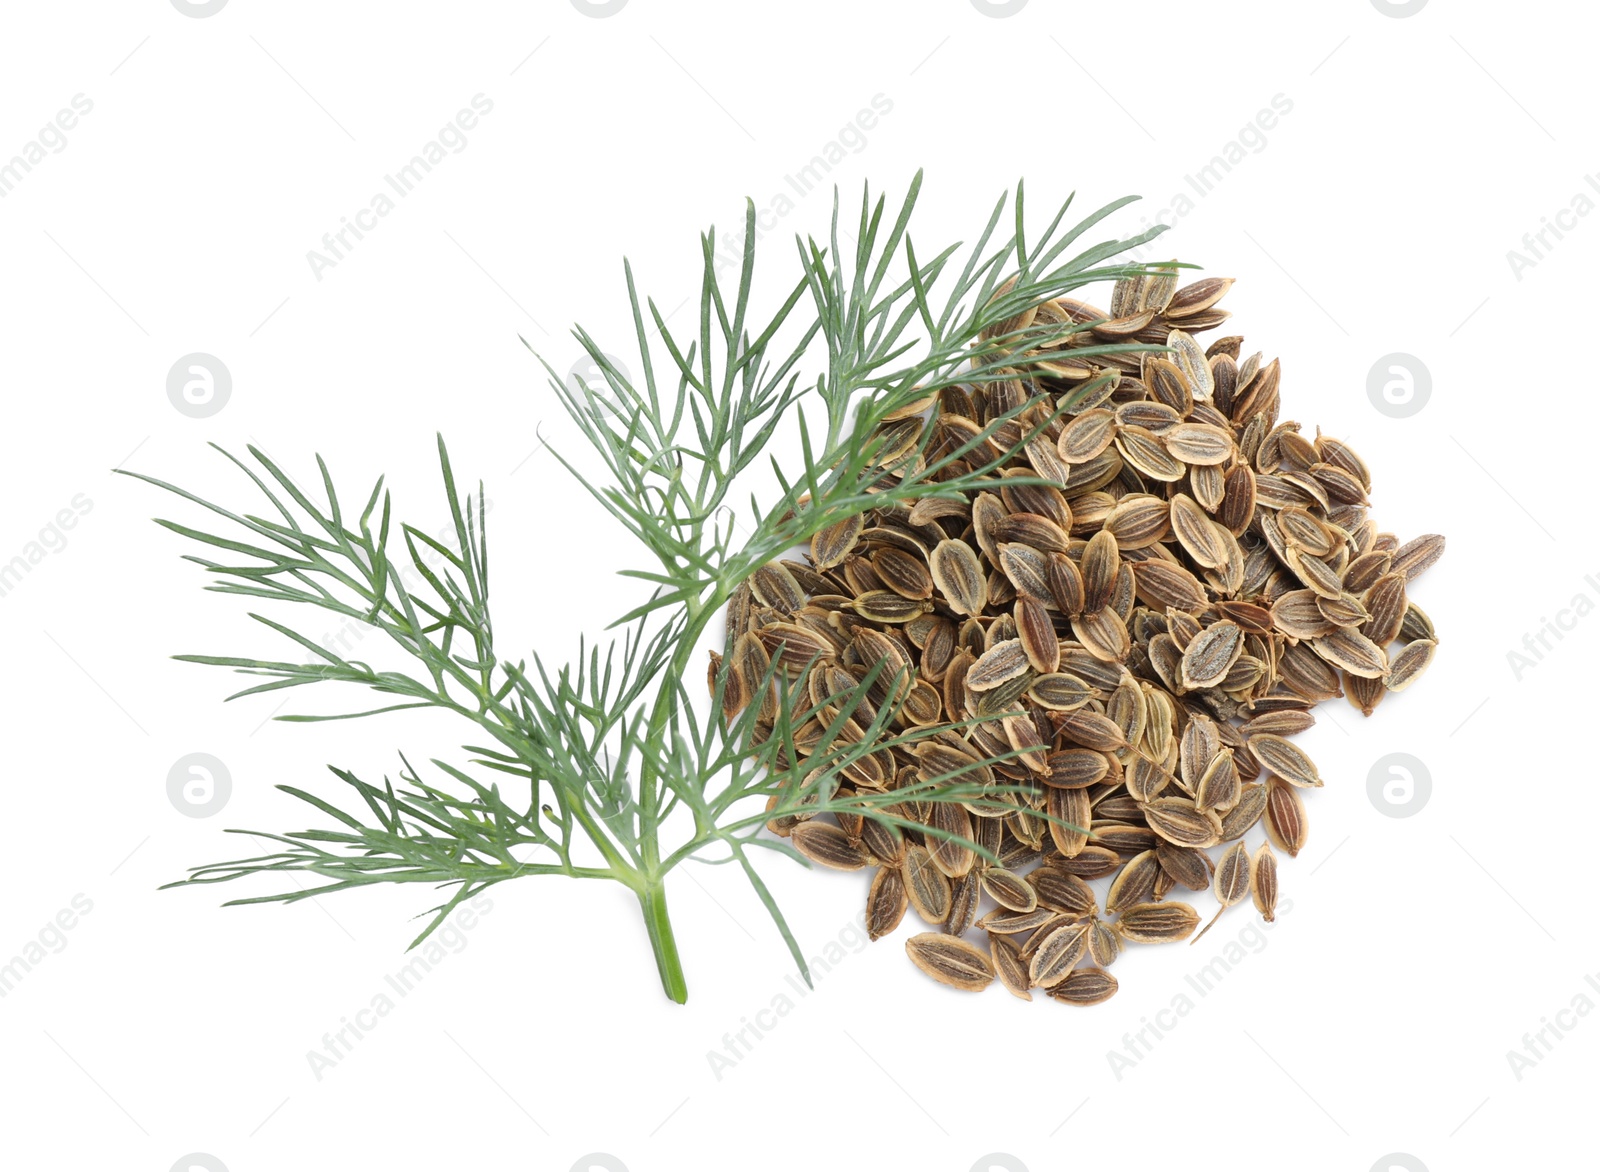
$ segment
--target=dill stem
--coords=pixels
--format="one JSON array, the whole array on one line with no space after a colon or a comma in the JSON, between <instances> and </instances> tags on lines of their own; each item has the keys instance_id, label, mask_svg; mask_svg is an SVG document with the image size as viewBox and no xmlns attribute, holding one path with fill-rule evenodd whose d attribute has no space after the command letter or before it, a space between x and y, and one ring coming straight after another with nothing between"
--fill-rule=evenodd
<instances>
[{"instance_id":1,"label":"dill stem","mask_svg":"<svg viewBox=\"0 0 1600 1172\"><path fill-rule=\"evenodd\" d=\"M649 937L666 995L675 1003L682 1004L686 1002L688 994L686 982L668 913L664 883L658 879L639 894Z\"/></svg>"},{"instance_id":2,"label":"dill stem","mask_svg":"<svg viewBox=\"0 0 1600 1172\"><path fill-rule=\"evenodd\" d=\"M687 1001L687 986L668 914L660 854L656 770L647 755L640 769L640 842L645 886L639 894L663 986L669 998L681 1004ZM725 599L725 589L720 582L707 600L691 599L687 602L688 619L652 711L646 736L647 743L659 744L671 723L677 704L676 682L682 679L705 626Z\"/></svg>"}]
</instances>

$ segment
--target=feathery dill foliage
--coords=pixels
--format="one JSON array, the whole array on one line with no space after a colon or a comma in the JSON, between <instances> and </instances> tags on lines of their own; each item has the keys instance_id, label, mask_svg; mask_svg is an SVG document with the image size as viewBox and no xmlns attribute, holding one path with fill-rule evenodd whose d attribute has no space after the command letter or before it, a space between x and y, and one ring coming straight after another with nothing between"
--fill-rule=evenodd
<instances>
[{"instance_id":1,"label":"feathery dill foliage","mask_svg":"<svg viewBox=\"0 0 1600 1172\"><path fill-rule=\"evenodd\" d=\"M381 477L354 517L342 506L326 464L318 457L325 500L314 500L254 446L251 463L226 453L268 500L267 515L236 513L162 481L140 476L231 523L221 533L162 520L160 525L221 553L186 556L217 576L208 589L315 608L370 625L416 662L411 672L375 671L264 615L251 616L309 654L311 662L197 655L177 657L268 679L229 698L329 682L357 684L394 701L337 716L281 716L282 720L344 719L416 708L446 708L474 726L463 764L432 761L439 778L429 782L402 755L398 786L331 769L349 788L342 806L290 785L279 787L327 816L328 827L271 836L276 853L196 868L174 887L299 871L327 882L231 903L284 902L379 883L420 883L453 890L415 942L419 943L461 902L494 883L540 874L616 881L637 893L666 994L681 1003L688 994L666 906L665 877L683 861L738 864L767 908L803 973L806 959L751 858L757 847L800 858L785 841L762 832L768 818L845 809L905 826L891 807L904 799L994 801L999 791L939 778L885 795L838 795L839 773L867 753L930 735L928 728L895 734L895 705L883 704L863 740L801 758L792 730L825 714L782 689L772 734L757 734L758 704L729 721L719 715L727 668L708 707L691 663L706 628L751 571L846 517L898 501L968 492L985 484L1020 444L998 455L986 442L1012 415L998 419L959 451L921 466L896 456L891 475L879 460L883 423L945 387L1029 375L1028 349L1086 327L1047 325L991 336L993 329L1031 306L1089 284L1148 271L1110 260L1160 230L1066 254L1079 237L1133 197L1102 208L1061 232L1070 198L1036 241L1025 238L1023 187L998 201L975 246L919 253L907 228L922 180L919 173L893 220L864 192L853 250L841 250L837 194L829 242L797 239L800 276L769 321L749 321L755 254L754 205L747 205L743 261L734 288L717 278L714 235L704 234L700 310L693 336L676 336L624 266L643 380L627 379L584 329L573 331L602 374L603 385L572 388L545 362L553 390L605 467L605 478L588 478L558 453L563 464L652 558L647 567L623 571L651 587L639 605L610 625L624 630L605 650L581 641L575 661L557 668L504 653L494 642L483 492L461 494L442 438L438 450L455 540L441 541L395 519ZM778 481L775 500L749 499L740 543L731 517L742 475L764 457ZM877 675L833 699L839 713L820 741L830 745ZM768 442L791 413L798 413L799 451L772 458ZM1151 346L1075 347L1074 357ZM822 373L802 374L802 363L826 358Z\"/></svg>"}]
</instances>

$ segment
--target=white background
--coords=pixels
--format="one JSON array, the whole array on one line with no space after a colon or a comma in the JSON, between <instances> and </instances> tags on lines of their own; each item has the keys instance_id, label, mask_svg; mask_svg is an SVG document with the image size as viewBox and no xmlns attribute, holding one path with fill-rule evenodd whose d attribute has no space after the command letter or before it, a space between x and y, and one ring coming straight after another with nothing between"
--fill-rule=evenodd
<instances>
[{"instance_id":1,"label":"white background","mask_svg":"<svg viewBox=\"0 0 1600 1172\"><path fill-rule=\"evenodd\" d=\"M140 2L7 6L0 91L0 159L20 151L80 92L94 107L0 202L7 413L0 470L0 563L20 555L80 496L75 526L0 601L7 759L0 960L22 952L81 893L93 907L0 1002L0 1165L167 1170L187 1152L229 1169L578 1168L594 1152L627 1169L877 1167L1052 1169L1125 1161L1366 1171L1397 1151L1432 1171L1582 1163L1562 1151L1588 1131L1600 1027L1591 1014L1516 1077L1508 1059L1600 973L1591 891L1593 661L1600 620L1583 617L1519 681L1506 656L1580 594L1600 601L1592 507L1594 216L1515 274L1506 254L1583 191L1593 168L1592 37L1578 5L1444 4L1397 20L1367 2L1074 5L1036 0L999 19L962 0L760 6L636 1L600 20L564 1L446 5L235 1L207 19ZM541 879L499 886L466 943L319 1081L306 1058L398 970L426 892L377 890L280 908L219 909L230 888L156 892L190 865L245 853L223 827L294 830L310 821L275 783L335 792L324 762L376 775L452 747L449 725L408 719L311 727L267 722L275 697L221 704L232 678L165 658L178 651L275 656L281 647L204 581L152 514L197 518L109 470L122 464L242 505L246 487L204 443L258 444L304 480L320 450L352 494L386 470L404 516L442 524L432 435L445 431L462 479L483 479L492 502L501 641L559 658L635 600L603 516L580 498L535 433L560 440L559 409L518 335L567 368L574 320L621 344L623 255L667 314L698 289L698 231L737 224L746 194L762 207L879 93L893 108L831 174L853 202L864 179L896 196L920 166L928 177L914 232L927 250L975 235L997 195L1023 175L1038 212L1075 190L1083 207L1143 193L1115 223L1129 233L1186 191L1194 201L1161 248L1237 279L1230 328L1284 364L1283 415L1352 440L1375 470L1374 516L1402 537L1445 532L1449 555L1413 589L1443 637L1430 675L1367 721L1340 701L1304 739L1329 784L1310 796L1311 845L1280 871L1293 910L1259 938L1246 904L1195 948L1136 949L1117 963L1121 994L1094 1010L946 992L911 970L897 937L852 953L800 999L779 938L738 874L687 868L669 886L692 995L684 1008L662 998L632 898L620 887ZM319 281L306 257L478 93L494 108L417 190ZM810 874L773 857L766 873L810 952L855 935L866 878ZM234 792L219 816L186 818L167 799L168 768L194 751L226 763ZM1368 401L1368 369L1389 352L1411 353L1431 372L1432 398L1411 418L1389 418ZM168 402L167 370L195 350L219 356L234 379L224 410L195 420ZM1433 794L1412 818L1387 817L1367 795L1368 770L1391 751L1425 762ZM1204 198L1186 182L1281 93L1293 110ZM828 195L812 192L763 240L759 270L788 286L794 233L825 227ZM735 1067L714 1077L706 1053L785 993L796 1005ZM1195 1007L1119 1079L1106 1055L1186 992ZM1185 979L1243 935L1266 941L1203 997Z\"/></svg>"}]
</instances>

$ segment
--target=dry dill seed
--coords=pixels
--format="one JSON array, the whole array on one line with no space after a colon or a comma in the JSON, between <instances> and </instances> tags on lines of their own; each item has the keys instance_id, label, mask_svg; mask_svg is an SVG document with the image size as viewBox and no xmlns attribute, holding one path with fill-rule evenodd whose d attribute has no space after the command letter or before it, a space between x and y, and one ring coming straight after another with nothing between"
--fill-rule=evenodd
<instances>
[{"instance_id":1,"label":"dry dill seed","mask_svg":"<svg viewBox=\"0 0 1600 1172\"><path fill-rule=\"evenodd\" d=\"M1023 371L944 391L884 429L886 479L947 459L959 469L999 456L998 489L879 508L859 524L832 524L811 539L811 565L772 563L758 570L730 620L724 707L732 714L753 703L769 662L820 710L794 748L815 758L836 696L881 673L838 739L848 745L888 706L890 736L949 722L960 726L878 751L877 772L846 771L838 797L951 781L970 786L962 800L910 798L893 809L912 824L889 835L870 814L770 823L810 858L837 869L876 864L865 915L873 939L893 930L909 907L934 928L907 942L911 961L937 981L971 991L998 981L1025 1001L1037 987L1064 1004L1096 1005L1117 991L1109 971L1125 944L1199 939L1200 912L1167 896L1176 888L1209 893L1221 912L1249 897L1265 921L1277 914L1277 849L1294 858L1308 839L1303 790L1324 784L1315 763L1289 738L1312 727L1314 704L1344 696L1364 712L1413 683L1433 658L1438 636L1408 589L1444 552L1437 534L1402 543L1367 519L1371 472L1350 445L1279 420L1282 368L1225 336L1204 349L1194 336L1227 319L1217 305L1232 281L1206 277L1180 289L1171 270L1117 283L1109 312L1066 298L1041 304L986 336L1044 323L1072 331ZM1169 346L1167 353L1074 356L1073 349L1111 339ZM972 925L986 932L987 952L960 939Z\"/></svg>"}]
</instances>

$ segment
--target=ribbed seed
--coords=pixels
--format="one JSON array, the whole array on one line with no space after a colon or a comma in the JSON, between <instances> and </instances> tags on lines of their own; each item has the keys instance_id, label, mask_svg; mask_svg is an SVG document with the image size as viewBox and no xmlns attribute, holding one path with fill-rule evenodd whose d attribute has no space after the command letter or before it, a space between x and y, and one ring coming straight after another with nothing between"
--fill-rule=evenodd
<instances>
[{"instance_id":1,"label":"ribbed seed","mask_svg":"<svg viewBox=\"0 0 1600 1172\"><path fill-rule=\"evenodd\" d=\"M915 965L934 980L962 991L981 991L995 979L995 968L989 956L964 940L941 933L922 933L907 940L906 952Z\"/></svg>"},{"instance_id":2,"label":"ribbed seed","mask_svg":"<svg viewBox=\"0 0 1600 1172\"><path fill-rule=\"evenodd\" d=\"M1315 765L1303 750L1283 737L1272 734L1258 734L1249 738L1247 743L1251 752L1261 764L1277 776L1294 785L1302 787L1320 787L1322 782Z\"/></svg>"},{"instance_id":3,"label":"ribbed seed","mask_svg":"<svg viewBox=\"0 0 1600 1172\"><path fill-rule=\"evenodd\" d=\"M1294 858L1303 849L1307 839L1307 825L1303 804L1293 788L1273 778L1268 781L1268 798L1265 823L1268 839L1276 846Z\"/></svg>"},{"instance_id":4,"label":"ribbed seed","mask_svg":"<svg viewBox=\"0 0 1600 1172\"><path fill-rule=\"evenodd\" d=\"M1029 966L1030 981L1034 986L1048 989L1062 982L1087 951L1089 924L1067 924L1049 931L1034 951Z\"/></svg>"},{"instance_id":5,"label":"ribbed seed","mask_svg":"<svg viewBox=\"0 0 1600 1172\"><path fill-rule=\"evenodd\" d=\"M1037 895L1034 888L1021 877L1001 868L986 868L983 872L981 881L985 891L1000 906L1009 910L1020 912L1032 911L1037 905Z\"/></svg>"},{"instance_id":6,"label":"ribbed seed","mask_svg":"<svg viewBox=\"0 0 1600 1172\"><path fill-rule=\"evenodd\" d=\"M1026 1001L1032 1001L1031 984L1027 964L1016 945L1006 937L990 933L989 937L990 957L997 977L1003 986L1014 996Z\"/></svg>"},{"instance_id":7,"label":"ribbed seed","mask_svg":"<svg viewBox=\"0 0 1600 1172\"><path fill-rule=\"evenodd\" d=\"M1217 305L1231 281L1206 277L1179 290L1175 266L1116 282L1109 312L1070 298L1012 306L984 341L1030 326L1079 328L1017 358L1016 372L907 399L871 434L867 458L887 472L873 488L883 491L940 462L930 483L954 481L996 456L990 491L905 496L842 520L823 514L805 561L769 561L731 593L724 646L710 661L710 693L778 768L806 770L801 805L938 783L973 787L959 803L909 796L877 809L909 829L849 808L815 819L772 797L768 827L825 867L874 869L865 915L870 938L892 932L910 906L933 928L908 949L925 972L963 989L1001 981L1023 999L1037 975L1055 1000L1093 1005L1117 987L1105 971L1124 941L1192 939L1199 915L1165 898L1177 888L1211 892L1224 908L1251 894L1264 919L1276 915L1276 848L1294 856L1307 842L1302 789L1322 784L1316 766L1289 738L1312 727L1311 705L1345 695L1365 714L1418 679L1434 656L1438 638L1409 585L1444 553L1442 536L1399 540L1368 517L1371 470L1349 445L1280 418L1281 363L1243 352L1237 335L1203 346L1194 339L1229 316ZM1167 345L1164 354L1084 351L1107 341ZM974 921L989 931L986 953L959 943ZM1259 821L1269 842L1250 856L1243 841ZM1103 923L1090 880L1109 879ZM878 727L894 747L862 743ZM999 907L978 919L983 896Z\"/></svg>"},{"instance_id":8,"label":"ribbed seed","mask_svg":"<svg viewBox=\"0 0 1600 1172\"><path fill-rule=\"evenodd\" d=\"M1262 843L1252 859L1250 884L1253 901L1265 922L1274 922L1278 895L1278 883L1276 859L1268 843Z\"/></svg>"},{"instance_id":9,"label":"ribbed seed","mask_svg":"<svg viewBox=\"0 0 1600 1172\"><path fill-rule=\"evenodd\" d=\"M1211 846L1221 840L1221 820L1212 811L1196 809L1190 802L1180 798L1158 798L1144 807L1145 819L1151 830L1163 839L1175 845L1194 848Z\"/></svg>"},{"instance_id":10,"label":"ribbed seed","mask_svg":"<svg viewBox=\"0 0 1600 1172\"><path fill-rule=\"evenodd\" d=\"M1118 991L1118 982L1114 976L1100 968L1078 968L1071 971L1064 980L1049 989L1047 995L1053 1000L1071 1005L1088 1006L1099 1004L1111 998Z\"/></svg>"},{"instance_id":11,"label":"ribbed seed","mask_svg":"<svg viewBox=\"0 0 1600 1172\"><path fill-rule=\"evenodd\" d=\"M798 823L790 837L791 843L807 858L831 869L844 870L857 870L869 863L866 851L858 840L852 838L836 825L814 820Z\"/></svg>"},{"instance_id":12,"label":"ribbed seed","mask_svg":"<svg viewBox=\"0 0 1600 1172\"><path fill-rule=\"evenodd\" d=\"M869 937L874 941L894 931L902 920L908 904L908 899L903 875L899 869L888 866L882 866L877 869L868 893L865 918Z\"/></svg>"},{"instance_id":13,"label":"ribbed seed","mask_svg":"<svg viewBox=\"0 0 1600 1172\"><path fill-rule=\"evenodd\" d=\"M1139 943L1160 943L1180 941L1188 938L1199 924L1199 916L1194 908L1181 902L1165 901L1135 905L1122 912L1114 926L1124 940Z\"/></svg>"},{"instance_id":14,"label":"ribbed seed","mask_svg":"<svg viewBox=\"0 0 1600 1172\"><path fill-rule=\"evenodd\" d=\"M1385 679L1388 691L1399 692L1410 686L1423 672L1431 662L1437 647L1436 639L1422 639L1407 644L1394 658Z\"/></svg>"},{"instance_id":15,"label":"ribbed seed","mask_svg":"<svg viewBox=\"0 0 1600 1172\"><path fill-rule=\"evenodd\" d=\"M959 614L972 615L981 614L988 601L987 582L976 554L965 542L953 539L946 539L938 544L929 556L929 569L933 582L952 610Z\"/></svg>"},{"instance_id":16,"label":"ribbed seed","mask_svg":"<svg viewBox=\"0 0 1600 1172\"><path fill-rule=\"evenodd\" d=\"M934 863L925 847L913 845L908 847L904 872L906 889L909 901L923 919L930 924L941 925L947 920L951 908L952 894L950 881Z\"/></svg>"}]
</instances>

